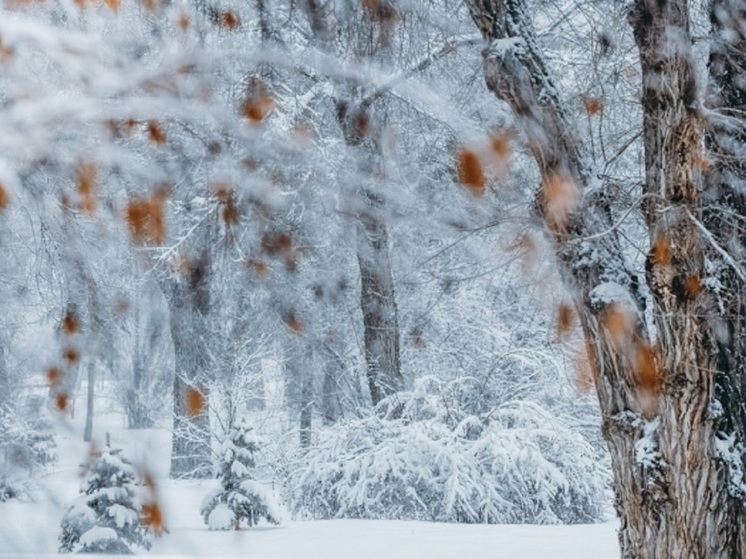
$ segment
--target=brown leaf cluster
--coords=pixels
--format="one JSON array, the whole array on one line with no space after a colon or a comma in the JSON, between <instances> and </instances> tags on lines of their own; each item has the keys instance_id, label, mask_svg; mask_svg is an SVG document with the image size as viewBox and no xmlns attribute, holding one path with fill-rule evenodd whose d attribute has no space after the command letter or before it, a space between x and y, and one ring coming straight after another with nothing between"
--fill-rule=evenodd
<instances>
[{"instance_id":1,"label":"brown leaf cluster","mask_svg":"<svg viewBox=\"0 0 746 559\"><path fill-rule=\"evenodd\" d=\"M611 343L618 348L623 348L627 346L632 339L635 331L636 317L634 313L629 309L620 304L616 303L604 309L600 317L600 322L605 334Z\"/></svg>"},{"instance_id":2,"label":"brown leaf cluster","mask_svg":"<svg viewBox=\"0 0 746 559\"><path fill-rule=\"evenodd\" d=\"M576 351L574 361L576 373L576 383L578 390L582 393L586 393L592 389L595 383L596 373L595 375L596 350L592 343L586 341L583 348Z\"/></svg>"},{"instance_id":3,"label":"brown leaf cluster","mask_svg":"<svg viewBox=\"0 0 746 559\"><path fill-rule=\"evenodd\" d=\"M79 326L79 322L77 316L75 312L69 309L64 316L61 322L61 326L60 327L62 332L67 335L72 335L78 332Z\"/></svg>"},{"instance_id":4,"label":"brown leaf cluster","mask_svg":"<svg viewBox=\"0 0 746 559\"><path fill-rule=\"evenodd\" d=\"M700 278L694 275L690 275L685 278L684 283L684 288L687 298L693 300L697 298L701 293L704 289L703 284Z\"/></svg>"},{"instance_id":5,"label":"brown leaf cluster","mask_svg":"<svg viewBox=\"0 0 746 559\"><path fill-rule=\"evenodd\" d=\"M650 344L638 344L635 356L635 369L638 385L641 391L645 394L655 396L659 395L662 387L662 380L657 361L657 357L655 349Z\"/></svg>"},{"instance_id":6,"label":"brown leaf cluster","mask_svg":"<svg viewBox=\"0 0 746 559\"><path fill-rule=\"evenodd\" d=\"M9 195L5 187L0 182L0 210L5 209L8 205L10 201Z\"/></svg>"},{"instance_id":7,"label":"brown leaf cluster","mask_svg":"<svg viewBox=\"0 0 746 559\"><path fill-rule=\"evenodd\" d=\"M167 139L166 134L162 127L158 122L154 120L150 120L147 124L147 131L149 139L156 145L161 145L165 144Z\"/></svg>"},{"instance_id":8,"label":"brown leaf cluster","mask_svg":"<svg viewBox=\"0 0 746 559\"><path fill-rule=\"evenodd\" d=\"M296 265L297 251L290 233L272 231L264 234L261 240L261 247L263 252L267 255L274 258L281 258L287 270L294 270Z\"/></svg>"},{"instance_id":9,"label":"brown leaf cluster","mask_svg":"<svg viewBox=\"0 0 746 559\"><path fill-rule=\"evenodd\" d=\"M226 225L231 225L237 223L239 219L239 211L236 203L234 191L230 185L223 183L217 183L212 189L215 195L222 206L221 212L221 216Z\"/></svg>"},{"instance_id":10,"label":"brown leaf cluster","mask_svg":"<svg viewBox=\"0 0 746 559\"><path fill-rule=\"evenodd\" d=\"M261 123L275 106L275 101L266 85L258 78L252 77L249 83L248 92L247 96L241 106L241 115L254 124Z\"/></svg>"},{"instance_id":11,"label":"brown leaf cluster","mask_svg":"<svg viewBox=\"0 0 746 559\"><path fill-rule=\"evenodd\" d=\"M163 0L140 0L140 2L145 9L150 12L155 11L163 2Z\"/></svg>"},{"instance_id":12,"label":"brown leaf cluster","mask_svg":"<svg viewBox=\"0 0 746 559\"><path fill-rule=\"evenodd\" d=\"M292 333L299 335L303 333L305 329L303 322L299 319L295 313L290 312L284 314L283 319L285 323Z\"/></svg>"},{"instance_id":13,"label":"brown leaf cluster","mask_svg":"<svg viewBox=\"0 0 746 559\"><path fill-rule=\"evenodd\" d=\"M603 110L603 103L601 99L594 97L583 97L583 103L585 111L588 115L593 116L601 114Z\"/></svg>"},{"instance_id":14,"label":"brown leaf cluster","mask_svg":"<svg viewBox=\"0 0 746 559\"><path fill-rule=\"evenodd\" d=\"M61 382L63 378L63 374L62 370L57 367L53 366L48 368L45 374L47 381L47 383L51 389L55 389L59 387Z\"/></svg>"},{"instance_id":15,"label":"brown leaf cluster","mask_svg":"<svg viewBox=\"0 0 746 559\"><path fill-rule=\"evenodd\" d=\"M511 138L509 134L497 134L490 137L490 148L493 154L502 161L507 160L510 156L512 150L511 145Z\"/></svg>"},{"instance_id":16,"label":"brown leaf cluster","mask_svg":"<svg viewBox=\"0 0 746 559\"><path fill-rule=\"evenodd\" d=\"M362 0L362 4L367 17L372 21L382 23L391 24L399 20L400 15L390 1L386 0Z\"/></svg>"},{"instance_id":17,"label":"brown leaf cluster","mask_svg":"<svg viewBox=\"0 0 746 559\"><path fill-rule=\"evenodd\" d=\"M0 64L8 61L14 56L15 52L11 47L5 45L2 36L0 36Z\"/></svg>"},{"instance_id":18,"label":"brown leaf cluster","mask_svg":"<svg viewBox=\"0 0 746 559\"><path fill-rule=\"evenodd\" d=\"M480 197L484 195L486 187L486 177L479 157L475 151L467 148L461 148L457 154L457 174L459 183L463 185L473 196Z\"/></svg>"},{"instance_id":19,"label":"brown leaf cluster","mask_svg":"<svg viewBox=\"0 0 746 559\"><path fill-rule=\"evenodd\" d=\"M143 504L141 514L141 521L143 525L147 527L159 536L165 531L166 531L164 521L162 510L158 502L154 500L147 503Z\"/></svg>"},{"instance_id":20,"label":"brown leaf cluster","mask_svg":"<svg viewBox=\"0 0 746 559\"><path fill-rule=\"evenodd\" d=\"M182 11L177 18L177 25L182 31L186 31L190 25L190 18L188 14Z\"/></svg>"},{"instance_id":21,"label":"brown leaf cluster","mask_svg":"<svg viewBox=\"0 0 746 559\"><path fill-rule=\"evenodd\" d=\"M161 244L165 241L166 232L165 209L166 195L165 190L160 189L149 197L145 198L137 198L130 201L126 209L125 218L131 234L135 241L141 243Z\"/></svg>"},{"instance_id":22,"label":"brown leaf cluster","mask_svg":"<svg viewBox=\"0 0 746 559\"><path fill-rule=\"evenodd\" d=\"M91 162L82 162L78 165L77 174L77 190L80 200L81 209L87 214L91 214L95 211L97 200L97 168L95 164Z\"/></svg>"},{"instance_id":23,"label":"brown leaf cluster","mask_svg":"<svg viewBox=\"0 0 746 559\"><path fill-rule=\"evenodd\" d=\"M663 266L667 266L671 261L671 246L668 237L664 235L659 235L651 248L650 257L653 264Z\"/></svg>"},{"instance_id":24,"label":"brown leaf cluster","mask_svg":"<svg viewBox=\"0 0 746 559\"><path fill-rule=\"evenodd\" d=\"M545 220L550 229L556 232L564 232L571 216L578 206L580 195L579 189L574 181L568 177L561 174L555 174L543 180L541 194L541 202Z\"/></svg>"},{"instance_id":25,"label":"brown leaf cluster","mask_svg":"<svg viewBox=\"0 0 746 559\"><path fill-rule=\"evenodd\" d=\"M262 260L258 259L250 259L252 258L246 260L246 266L254 272L259 278L263 279L267 276L269 268L267 263Z\"/></svg>"},{"instance_id":26,"label":"brown leaf cluster","mask_svg":"<svg viewBox=\"0 0 746 559\"><path fill-rule=\"evenodd\" d=\"M69 397L67 393L63 391L56 394L55 399L55 406L58 411L63 412L67 411L69 404Z\"/></svg>"},{"instance_id":27,"label":"brown leaf cluster","mask_svg":"<svg viewBox=\"0 0 746 559\"><path fill-rule=\"evenodd\" d=\"M227 10L219 13L217 17L217 23L221 28L226 29L230 31L235 30L240 24L239 18L233 11Z\"/></svg>"},{"instance_id":28,"label":"brown leaf cluster","mask_svg":"<svg viewBox=\"0 0 746 559\"><path fill-rule=\"evenodd\" d=\"M370 132L370 117L366 111L361 110L359 111L355 111L351 116L351 121L354 131L355 137L361 140L368 136Z\"/></svg>"},{"instance_id":29,"label":"brown leaf cluster","mask_svg":"<svg viewBox=\"0 0 746 559\"><path fill-rule=\"evenodd\" d=\"M564 339L571 330L574 323L574 313L572 307L569 303L563 302L558 306L557 315L557 336L560 341Z\"/></svg>"},{"instance_id":30,"label":"brown leaf cluster","mask_svg":"<svg viewBox=\"0 0 746 559\"><path fill-rule=\"evenodd\" d=\"M80 9L92 8L97 7L105 6L117 13L121 4L121 0L73 0L75 5Z\"/></svg>"},{"instance_id":31,"label":"brown leaf cluster","mask_svg":"<svg viewBox=\"0 0 746 559\"><path fill-rule=\"evenodd\" d=\"M74 365L79 362L81 356L79 351L75 347L69 346L62 349L62 357L65 362L68 366Z\"/></svg>"},{"instance_id":32,"label":"brown leaf cluster","mask_svg":"<svg viewBox=\"0 0 746 559\"><path fill-rule=\"evenodd\" d=\"M187 413L190 417L194 417L203 413L205 409L205 398L201 391L194 387L191 386L186 388L184 399L185 397L185 406Z\"/></svg>"}]
</instances>

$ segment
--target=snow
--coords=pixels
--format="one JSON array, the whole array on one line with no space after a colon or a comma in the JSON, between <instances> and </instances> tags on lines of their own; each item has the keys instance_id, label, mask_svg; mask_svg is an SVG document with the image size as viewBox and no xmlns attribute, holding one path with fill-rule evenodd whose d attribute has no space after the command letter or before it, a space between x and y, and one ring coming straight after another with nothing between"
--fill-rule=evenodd
<instances>
[{"instance_id":1,"label":"snow","mask_svg":"<svg viewBox=\"0 0 746 559\"><path fill-rule=\"evenodd\" d=\"M169 433L166 429L126 430L121 415L97 417L94 435L100 441L108 431L115 443L124 446L128 456L141 457L135 463L143 463L145 457L157 480L159 500L163 507L167 532L155 540L152 550L146 554L165 558L210 557L216 558L249 557L253 559L419 559L610 559L618 557L615 521L591 525L551 525L545 526L458 524L386 520L345 520L305 521L289 520L285 513L283 525L276 527L265 524L242 531L209 531L200 515L200 504L210 490L214 488L215 480L177 481L167 479ZM64 506L78 495L80 465L89 448L82 440L82 420L80 426L65 425L57 435L61 460L43 480L47 492L38 494L33 502L12 501L0 504L0 559L31 557L38 559L57 557L58 527ZM94 532L84 534L84 538L107 537L106 529L97 528Z\"/></svg>"},{"instance_id":2,"label":"snow","mask_svg":"<svg viewBox=\"0 0 746 559\"><path fill-rule=\"evenodd\" d=\"M124 526L136 523L138 520L136 513L131 509L115 503L108 508L108 514L114 518L115 523L118 528L123 528Z\"/></svg>"},{"instance_id":3,"label":"snow","mask_svg":"<svg viewBox=\"0 0 746 559\"><path fill-rule=\"evenodd\" d=\"M603 282L593 288L589 295L591 303L594 307L601 308L607 305L614 304L624 304L625 308L634 309L636 308L635 302L631 297L628 289L615 282Z\"/></svg>"},{"instance_id":4,"label":"snow","mask_svg":"<svg viewBox=\"0 0 746 559\"><path fill-rule=\"evenodd\" d=\"M508 37L506 38L493 40L489 46L489 54L494 57L503 58L508 53L524 52L527 48L526 41L521 37Z\"/></svg>"},{"instance_id":5,"label":"snow","mask_svg":"<svg viewBox=\"0 0 746 559\"><path fill-rule=\"evenodd\" d=\"M81 535L80 540L80 544L83 546L91 546L99 542L118 539L116 531L112 528L99 526L94 526Z\"/></svg>"},{"instance_id":6,"label":"snow","mask_svg":"<svg viewBox=\"0 0 746 559\"><path fill-rule=\"evenodd\" d=\"M219 503L211 512L208 519L208 526L210 530L229 530L234 523L234 515L230 508L224 503Z\"/></svg>"},{"instance_id":7,"label":"snow","mask_svg":"<svg viewBox=\"0 0 746 559\"><path fill-rule=\"evenodd\" d=\"M655 438L655 434L660 424L659 417L651 421L645 421L642 425L642 437L634 443L636 463L645 468L653 468L660 464L661 457L657 442Z\"/></svg>"},{"instance_id":8,"label":"snow","mask_svg":"<svg viewBox=\"0 0 746 559\"><path fill-rule=\"evenodd\" d=\"M742 464L742 459L744 452L743 444L737 441L735 434L719 433L715 443L716 453L728 467L729 473L729 490L732 495L737 498L742 499L746 496L746 484Z\"/></svg>"}]
</instances>

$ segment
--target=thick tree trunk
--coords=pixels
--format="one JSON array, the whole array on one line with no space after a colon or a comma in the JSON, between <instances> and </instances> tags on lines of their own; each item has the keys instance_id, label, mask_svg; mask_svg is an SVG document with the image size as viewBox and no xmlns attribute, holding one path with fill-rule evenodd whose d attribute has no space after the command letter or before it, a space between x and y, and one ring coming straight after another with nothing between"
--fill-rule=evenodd
<instances>
[{"instance_id":1,"label":"thick tree trunk","mask_svg":"<svg viewBox=\"0 0 746 559\"><path fill-rule=\"evenodd\" d=\"M379 199L367 193L366 197L369 201L370 213L361 213L358 219L357 230L357 254L361 280L360 302L363 316L365 355L369 388L374 405L398 391L401 378L399 343L399 331L393 279L389 255L387 226L380 216L374 215L381 204Z\"/></svg>"},{"instance_id":2,"label":"thick tree trunk","mask_svg":"<svg viewBox=\"0 0 746 559\"><path fill-rule=\"evenodd\" d=\"M512 107L539 167L544 185L537 197L538 208L555 243L562 273L573 294L595 367L596 383L615 478L616 506L621 523L619 537L623 558L740 558L744 549L742 442L741 432L723 433L722 426L730 421L733 405L725 406L716 379L723 376L724 355L741 360L719 347L713 331L714 300L705 292L706 260L713 251L713 243L702 225L700 160L703 132L691 55L686 1L637 1L629 15L640 52L643 75L644 146L646 151L645 212L652 248L646 267L646 277L651 294L657 339L651 340L644 329L636 279L622 260L620 247L608 216L606 196L582 156L582 145L574 138L534 40L523 0L467 0L473 19L490 44L483 54L487 87ZM565 222L558 224L545 188L559 177L583 189L580 200ZM742 406L741 392L731 390Z\"/></svg>"},{"instance_id":3,"label":"thick tree trunk","mask_svg":"<svg viewBox=\"0 0 746 559\"><path fill-rule=\"evenodd\" d=\"M209 390L207 370L206 343L207 339L206 320L210 303L209 281L210 265L209 251L204 250L198 260L189 264L187 276L181 280L172 280L170 292L167 298L170 311L171 333L174 347L175 369L173 392L173 412L174 416L170 473L171 477L208 477L212 475L209 415Z\"/></svg>"},{"instance_id":4,"label":"thick tree trunk","mask_svg":"<svg viewBox=\"0 0 746 559\"><path fill-rule=\"evenodd\" d=\"M356 188L359 199L357 231L357 255L361 280L360 300L363 317L364 337L367 378L373 404L377 404L386 397L396 393L400 389L401 378L399 329L393 277L389 256L388 227L383 215L384 199L367 185ZM376 161L380 159L380 146L379 129L371 119L371 105L380 96L374 92L356 103L336 98L337 119L347 147L358 157L361 164L357 174L366 182L375 182ZM327 48L333 48L338 26L334 15L333 2L329 0L303 0L303 7L308 15L312 31L319 42ZM380 54L380 49L386 45L387 27L374 22L367 11L363 9L364 15L361 22L360 43L355 49L359 57L373 57ZM347 88L350 99L354 97L355 84Z\"/></svg>"}]
</instances>

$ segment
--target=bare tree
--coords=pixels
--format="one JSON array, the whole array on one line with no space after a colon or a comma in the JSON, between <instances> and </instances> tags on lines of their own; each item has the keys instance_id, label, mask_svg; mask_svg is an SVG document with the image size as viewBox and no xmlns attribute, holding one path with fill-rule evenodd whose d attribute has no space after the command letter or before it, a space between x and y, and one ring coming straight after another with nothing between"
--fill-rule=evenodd
<instances>
[{"instance_id":1,"label":"bare tree","mask_svg":"<svg viewBox=\"0 0 746 559\"><path fill-rule=\"evenodd\" d=\"M640 56L645 176L640 196L650 247L644 270L650 297L642 297L641 281L624 259L616 223L612 223L610 189L598 178L556 92L554 84L535 39L525 0L467 0L470 14L488 44L482 54L487 87L510 106L539 169L542 183L534 202L554 246L564 279L573 296L588 346L603 417L603 431L612 456L622 557L649 558L742 557L745 550L743 463L744 418L743 405L743 269L739 253L733 250L742 236L738 224L746 209L734 186L742 183L743 104L744 2L716 1L712 3L713 48L710 60L711 103L716 112L708 113L703 107L692 48L689 8L686 0L634 1L628 15ZM646 304L653 321L645 324Z\"/></svg>"},{"instance_id":2,"label":"bare tree","mask_svg":"<svg viewBox=\"0 0 746 559\"><path fill-rule=\"evenodd\" d=\"M345 142L358 165L356 177L361 182L353 188L357 197L356 248L361 281L360 304L363 316L365 355L368 382L373 404L397 392L401 381L401 371L399 341L400 337L393 274L390 260L388 230L385 218L385 198L381 192L380 171L382 118L375 113L373 105L380 95L375 91L365 91L352 82L338 85L335 95L336 118ZM371 59L382 56L388 44L395 8L390 2L375 2L348 21L347 33L354 42L353 50L356 57ZM340 26L335 17L332 2L328 0L307 0L304 4L312 30L319 44L329 51L335 49Z\"/></svg>"}]
</instances>

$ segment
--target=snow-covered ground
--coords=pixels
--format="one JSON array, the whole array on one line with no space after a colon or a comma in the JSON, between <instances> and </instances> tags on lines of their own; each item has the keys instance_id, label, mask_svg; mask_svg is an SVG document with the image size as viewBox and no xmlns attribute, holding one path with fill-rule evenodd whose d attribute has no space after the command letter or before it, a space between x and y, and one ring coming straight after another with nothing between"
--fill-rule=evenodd
<instances>
[{"instance_id":1,"label":"snow-covered ground","mask_svg":"<svg viewBox=\"0 0 746 559\"><path fill-rule=\"evenodd\" d=\"M97 420L96 439L103 442L106 432L111 433L112 442L125 447L134 462L147 465L160 481L158 487L168 532L156 540L149 555L173 557L242 557L274 559L487 559L610 559L618 556L614 522L595 525L555 526L503 525L466 525L403 521L336 520L332 521L294 521L286 517L281 526L261 526L238 532L211 532L206 529L199 514L200 503L205 494L215 486L215 481L172 481L167 479L169 439L166 430L126 431L120 416L108 415ZM88 447L82 440L80 425L76 423L59 425L58 452L60 459L51 472L40 479L46 489L35 496L37 501L0 503L0 557L43 557L56 554L61 512L64 505L77 495L81 480L78 465L85 460Z\"/></svg>"}]
</instances>

